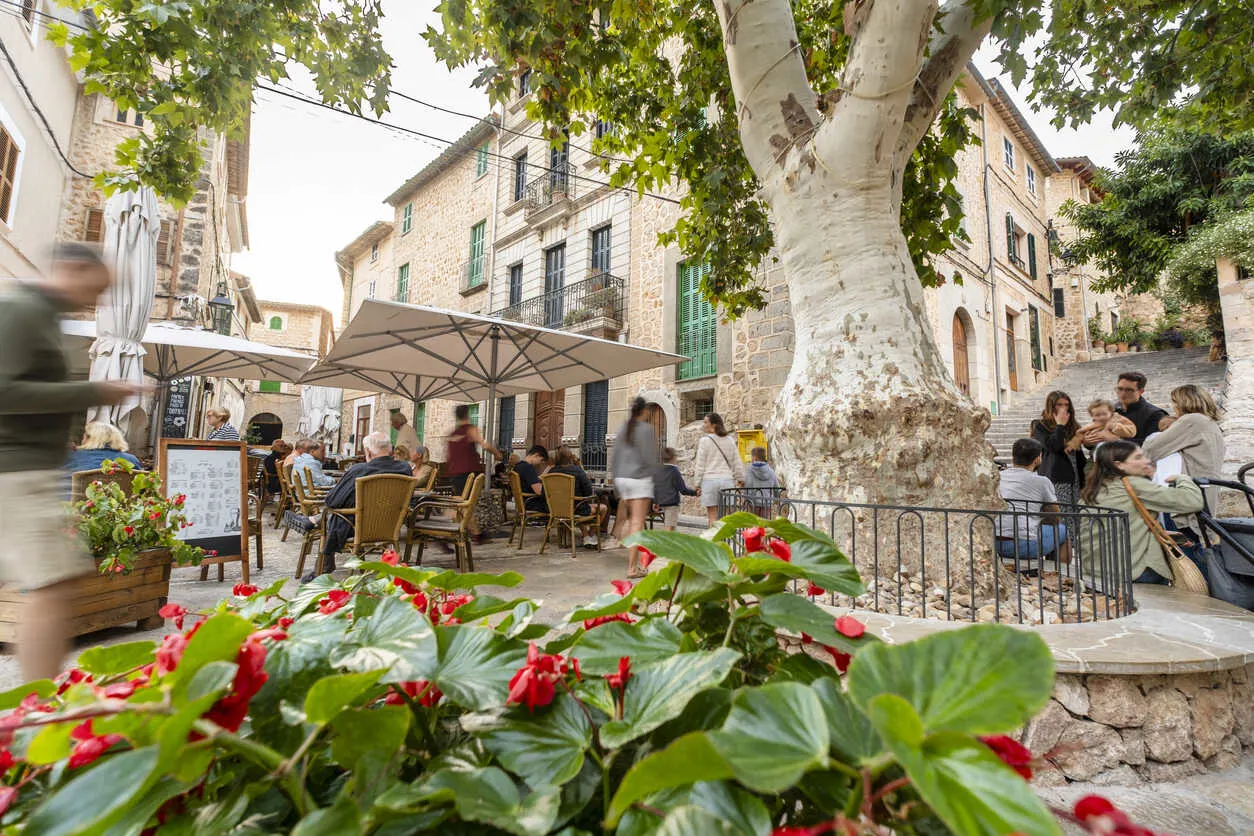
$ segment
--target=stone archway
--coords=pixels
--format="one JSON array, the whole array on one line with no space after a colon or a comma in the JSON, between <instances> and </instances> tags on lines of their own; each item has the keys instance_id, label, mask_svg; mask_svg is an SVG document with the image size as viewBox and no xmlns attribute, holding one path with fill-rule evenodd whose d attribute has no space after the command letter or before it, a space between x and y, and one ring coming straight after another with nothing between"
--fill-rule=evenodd
<instances>
[{"instance_id":1,"label":"stone archway","mask_svg":"<svg viewBox=\"0 0 1254 836\"><path fill-rule=\"evenodd\" d=\"M263 412L255 415L248 422L247 426L250 431L255 430L255 434L259 437L258 445L269 445L274 441L282 437L283 431L283 424L281 419L272 413Z\"/></svg>"}]
</instances>

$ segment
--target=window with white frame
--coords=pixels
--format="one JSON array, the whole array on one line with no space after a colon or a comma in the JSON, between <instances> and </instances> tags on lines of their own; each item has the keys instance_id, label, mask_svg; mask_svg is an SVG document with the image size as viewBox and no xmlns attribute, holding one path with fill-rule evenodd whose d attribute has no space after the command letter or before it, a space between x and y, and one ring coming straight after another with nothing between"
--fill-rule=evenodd
<instances>
[{"instance_id":1,"label":"window with white frame","mask_svg":"<svg viewBox=\"0 0 1254 836\"><path fill-rule=\"evenodd\" d=\"M0 220L7 224L12 224L25 146L24 139L8 117L7 113L0 109Z\"/></svg>"},{"instance_id":2,"label":"window with white frame","mask_svg":"<svg viewBox=\"0 0 1254 836\"><path fill-rule=\"evenodd\" d=\"M376 241L376 243L372 244L370 258L370 262L377 262L379 255L379 245Z\"/></svg>"},{"instance_id":3,"label":"window with white frame","mask_svg":"<svg viewBox=\"0 0 1254 836\"><path fill-rule=\"evenodd\" d=\"M1006 168L1011 171L1015 171L1015 148L1009 137L1003 137L1003 161Z\"/></svg>"},{"instance_id":4,"label":"window with white frame","mask_svg":"<svg viewBox=\"0 0 1254 836\"><path fill-rule=\"evenodd\" d=\"M1031 165L1025 165L1027 190L1030 195L1037 196L1036 173L1034 169Z\"/></svg>"}]
</instances>

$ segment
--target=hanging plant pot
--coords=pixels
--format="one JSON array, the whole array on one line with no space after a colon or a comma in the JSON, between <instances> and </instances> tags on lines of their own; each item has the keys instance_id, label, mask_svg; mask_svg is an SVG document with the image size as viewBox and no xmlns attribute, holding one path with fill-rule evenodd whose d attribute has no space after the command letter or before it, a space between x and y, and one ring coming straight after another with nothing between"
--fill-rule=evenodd
<instances>
[{"instance_id":1,"label":"hanging plant pot","mask_svg":"<svg viewBox=\"0 0 1254 836\"><path fill-rule=\"evenodd\" d=\"M137 623L140 629L157 629L164 621L157 613L168 600L172 556L169 549L159 548L139 552L130 571L99 574L99 567L105 560L93 560L91 572L69 583L70 634L75 636L129 623ZM0 641L11 642L15 640L17 621L26 599L17 588L0 585Z\"/></svg>"}]
</instances>

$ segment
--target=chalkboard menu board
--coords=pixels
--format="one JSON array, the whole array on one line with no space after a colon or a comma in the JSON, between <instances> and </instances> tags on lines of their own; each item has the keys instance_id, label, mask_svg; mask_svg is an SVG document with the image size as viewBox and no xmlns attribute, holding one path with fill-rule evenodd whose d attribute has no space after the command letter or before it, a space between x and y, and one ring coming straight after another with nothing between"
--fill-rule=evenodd
<instances>
[{"instance_id":1,"label":"chalkboard menu board","mask_svg":"<svg viewBox=\"0 0 1254 836\"><path fill-rule=\"evenodd\" d=\"M186 438L189 422L192 378L186 377L170 382L166 396L166 401L162 421L162 436L169 438Z\"/></svg>"},{"instance_id":2,"label":"chalkboard menu board","mask_svg":"<svg viewBox=\"0 0 1254 836\"><path fill-rule=\"evenodd\" d=\"M246 566L248 557L247 519L248 507L247 476L247 449L244 442L162 439L160 449L160 472L166 496L185 495L184 513L193 526L179 532L179 538L192 545L217 553L216 563L242 557Z\"/></svg>"}]
</instances>

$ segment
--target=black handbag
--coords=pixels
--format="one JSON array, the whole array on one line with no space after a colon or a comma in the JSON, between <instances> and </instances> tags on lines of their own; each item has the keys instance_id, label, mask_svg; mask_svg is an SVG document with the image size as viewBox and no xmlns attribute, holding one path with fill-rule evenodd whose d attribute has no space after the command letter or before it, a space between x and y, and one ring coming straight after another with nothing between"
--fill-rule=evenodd
<instances>
[{"instance_id":1,"label":"black handbag","mask_svg":"<svg viewBox=\"0 0 1254 836\"><path fill-rule=\"evenodd\" d=\"M1214 538L1206 537L1207 545L1202 549L1210 593L1214 597L1236 606L1254 611L1254 562L1247 555L1254 554L1254 520L1242 519L1216 519L1205 513L1202 518L1202 524Z\"/></svg>"}]
</instances>

